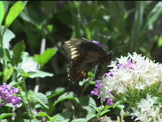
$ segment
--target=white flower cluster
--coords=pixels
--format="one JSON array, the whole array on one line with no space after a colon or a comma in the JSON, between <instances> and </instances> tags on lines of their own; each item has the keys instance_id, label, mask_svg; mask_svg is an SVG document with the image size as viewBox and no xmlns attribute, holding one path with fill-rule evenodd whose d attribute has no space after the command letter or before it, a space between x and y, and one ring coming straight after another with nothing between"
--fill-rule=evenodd
<instances>
[{"instance_id":1,"label":"white flower cluster","mask_svg":"<svg viewBox=\"0 0 162 122\"><path fill-rule=\"evenodd\" d=\"M105 74L107 76L103 76L102 80L99 80L100 84L100 88L96 89L98 90L95 89L95 93L96 91L99 93L96 93L98 97L99 97L103 100L110 99L112 99L117 95L121 94L125 94L131 91L132 93L134 89L135 90L139 92L141 91L139 90L146 90L153 84L157 84L162 81L162 65L158 63L156 63L141 55L135 52L131 55L129 52L128 55L129 56L125 57L121 56L121 58L117 58L117 60L113 62L109 65L109 67L113 67L110 71L109 73ZM114 94L111 93L115 93L115 95L114 97Z\"/></svg>"},{"instance_id":2,"label":"white flower cluster","mask_svg":"<svg viewBox=\"0 0 162 122\"><path fill-rule=\"evenodd\" d=\"M141 122L162 122L162 113L160 113L161 107L162 107L159 103L159 105L155 107L154 105L156 100L157 100L157 97L152 97L151 99L151 97L148 93L146 99L142 99L140 103L137 103L137 107L135 108L134 106L132 109L133 111L131 115L133 116L131 117L136 117L135 121L141 120L139 121Z\"/></svg>"}]
</instances>

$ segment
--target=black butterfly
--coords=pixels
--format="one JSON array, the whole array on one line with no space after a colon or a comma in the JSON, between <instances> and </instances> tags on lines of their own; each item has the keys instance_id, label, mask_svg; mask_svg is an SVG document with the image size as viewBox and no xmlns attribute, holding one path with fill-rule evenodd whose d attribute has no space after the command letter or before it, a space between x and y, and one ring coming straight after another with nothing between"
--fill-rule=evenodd
<instances>
[{"instance_id":1,"label":"black butterfly","mask_svg":"<svg viewBox=\"0 0 162 122\"><path fill-rule=\"evenodd\" d=\"M99 64L95 75L95 79L98 79L102 74L102 67L108 65L108 63L110 63L113 53L111 50L109 53L105 52L102 48L95 44L91 42L84 38L74 38L69 40L64 43L63 47L66 52L68 57L71 62L69 66L68 73L68 79L73 82L76 82L81 81L85 78L87 77L88 70L89 72L95 65Z\"/></svg>"}]
</instances>

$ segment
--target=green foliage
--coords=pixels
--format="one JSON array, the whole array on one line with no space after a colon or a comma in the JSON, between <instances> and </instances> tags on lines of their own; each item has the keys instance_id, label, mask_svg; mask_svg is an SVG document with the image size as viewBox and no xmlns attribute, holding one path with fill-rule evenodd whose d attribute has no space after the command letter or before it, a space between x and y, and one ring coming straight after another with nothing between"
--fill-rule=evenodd
<instances>
[{"instance_id":1,"label":"green foliage","mask_svg":"<svg viewBox=\"0 0 162 122\"><path fill-rule=\"evenodd\" d=\"M3 20L5 12L4 10L4 6L2 1L0 1L0 10L1 8L0 12L1 10L0 19L0 27Z\"/></svg>"},{"instance_id":2,"label":"green foliage","mask_svg":"<svg viewBox=\"0 0 162 122\"><path fill-rule=\"evenodd\" d=\"M12 65L16 65L14 66L19 65L17 64L22 62L21 56L21 53L24 52L25 48L25 46L23 42L21 42L17 43L15 46L14 44L13 51L13 58L11 59L12 61Z\"/></svg>"},{"instance_id":3,"label":"green foliage","mask_svg":"<svg viewBox=\"0 0 162 122\"><path fill-rule=\"evenodd\" d=\"M8 13L6 18L5 21L5 26L8 27L12 24L10 23L14 23L13 22L16 18L21 12L24 8L24 6L22 2L20 1L17 2L10 8L9 13Z\"/></svg>"},{"instance_id":4,"label":"green foliage","mask_svg":"<svg viewBox=\"0 0 162 122\"><path fill-rule=\"evenodd\" d=\"M3 81L5 82L10 78L13 73L13 69L15 68L11 67L5 67L4 71L3 72L3 77L4 75L3 79L4 77Z\"/></svg>"},{"instance_id":5,"label":"green foliage","mask_svg":"<svg viewBox=\"0 0 162 122\"><path fill-rule=\"evenodd\" d=\"M5 29L5 27L3 26L1 26L0 31L2 36L1 39L2 39L1 44L2 44L1 48L5 48L9 49L9 44L12 39L15 38L15 34L10 30L9 29Z\"/></svg>"},{"instance_id":6,"label":"green foliage","mask_svg":"<svg viewBox=\"0 0 162 122\"><path fill-rule=\"evenodd\" d=\"M162 61L160 56L162 43L162 24L161 20L162 16L162 1L135 1L133 2L117 1L39 1L35 2L31 1L0 1L0 72L0 85L5 82L11 86L19 88L22 101L16 110L12 105L6 105L0 108L1 109L0 114L2 121L43 121L58 122L62 121L66 122L70 121L74 122L99 121L101 117L104 117L111 121L109 117L114 116L119 116L119 111L127 108L123 105L119 101L112 106L102 103L96 98L90 96L90 91L92 91L94 87L93 77L95 76L93 71L88 73L88 78L81 82L80 83L72 84L66 80L66 77L68 65L67 56L63 50L62 45L64 42L72 37L82 38L86 38L90 40L95 40L107 46L109 51L113 50L116 58L117 56L124 55L128 52L136 52L141 53L157 61ZM127 45L127 47L118 47ZM126 114L130 117L129 113Z\"/></svg>"},{"instance_id":7,"label":"green foliage","mask_svg":"<svg viewBox=\"0 0 162 122\"><path fill-rule=\"evenodd\" d=\"M54 55L55 55L57 50L55 49L48 49L46 50L45 50L43 54L39 55L35 55L34 57L35 61L41 65L42 68Z\"/></svg>"}]
</instances>

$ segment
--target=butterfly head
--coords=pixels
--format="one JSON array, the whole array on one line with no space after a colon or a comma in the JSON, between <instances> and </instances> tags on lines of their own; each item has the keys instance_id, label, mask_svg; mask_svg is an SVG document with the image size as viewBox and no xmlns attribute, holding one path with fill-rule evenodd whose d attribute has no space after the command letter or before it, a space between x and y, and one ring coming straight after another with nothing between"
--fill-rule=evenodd
<instances>
[{"instance_id":1,"label":"butterfly head","mask_svg":"<svg viewBox=\"0 0 162 122\"><path fill-rule=\"evenodd\" d=\"M106 66L109 64L112 58L112 56L114 53L115 52L111 51L109 52L105 55L101 55L101 63Z\"/></svg>"}]
</instances>

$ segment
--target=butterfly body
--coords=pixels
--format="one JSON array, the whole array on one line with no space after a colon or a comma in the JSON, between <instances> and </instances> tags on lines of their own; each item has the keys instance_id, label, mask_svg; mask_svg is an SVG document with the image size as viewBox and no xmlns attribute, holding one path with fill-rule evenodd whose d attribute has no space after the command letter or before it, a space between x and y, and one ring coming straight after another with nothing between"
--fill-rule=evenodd
<instances>
[{"instance_id":1,"label":"butterfly body","mask_svg":"<svg viewBox=\"0 0 162 122\"><path fill-rule=\"evenodd\" d=\"M86 39L82 38L74 38L65 42L63 46L64 50L65 50L70 61L68 76L68 79L71 81L76 82L81 81L85 78L87 77L88 70L89 72L95 65L99 64L97 69L95 78L97 79L102 75L101 71L103 66L107 66L111 59L112 53L113 52L106 53L102 48L95 44L91 42Z\"/></svg>"}]
</instances>

